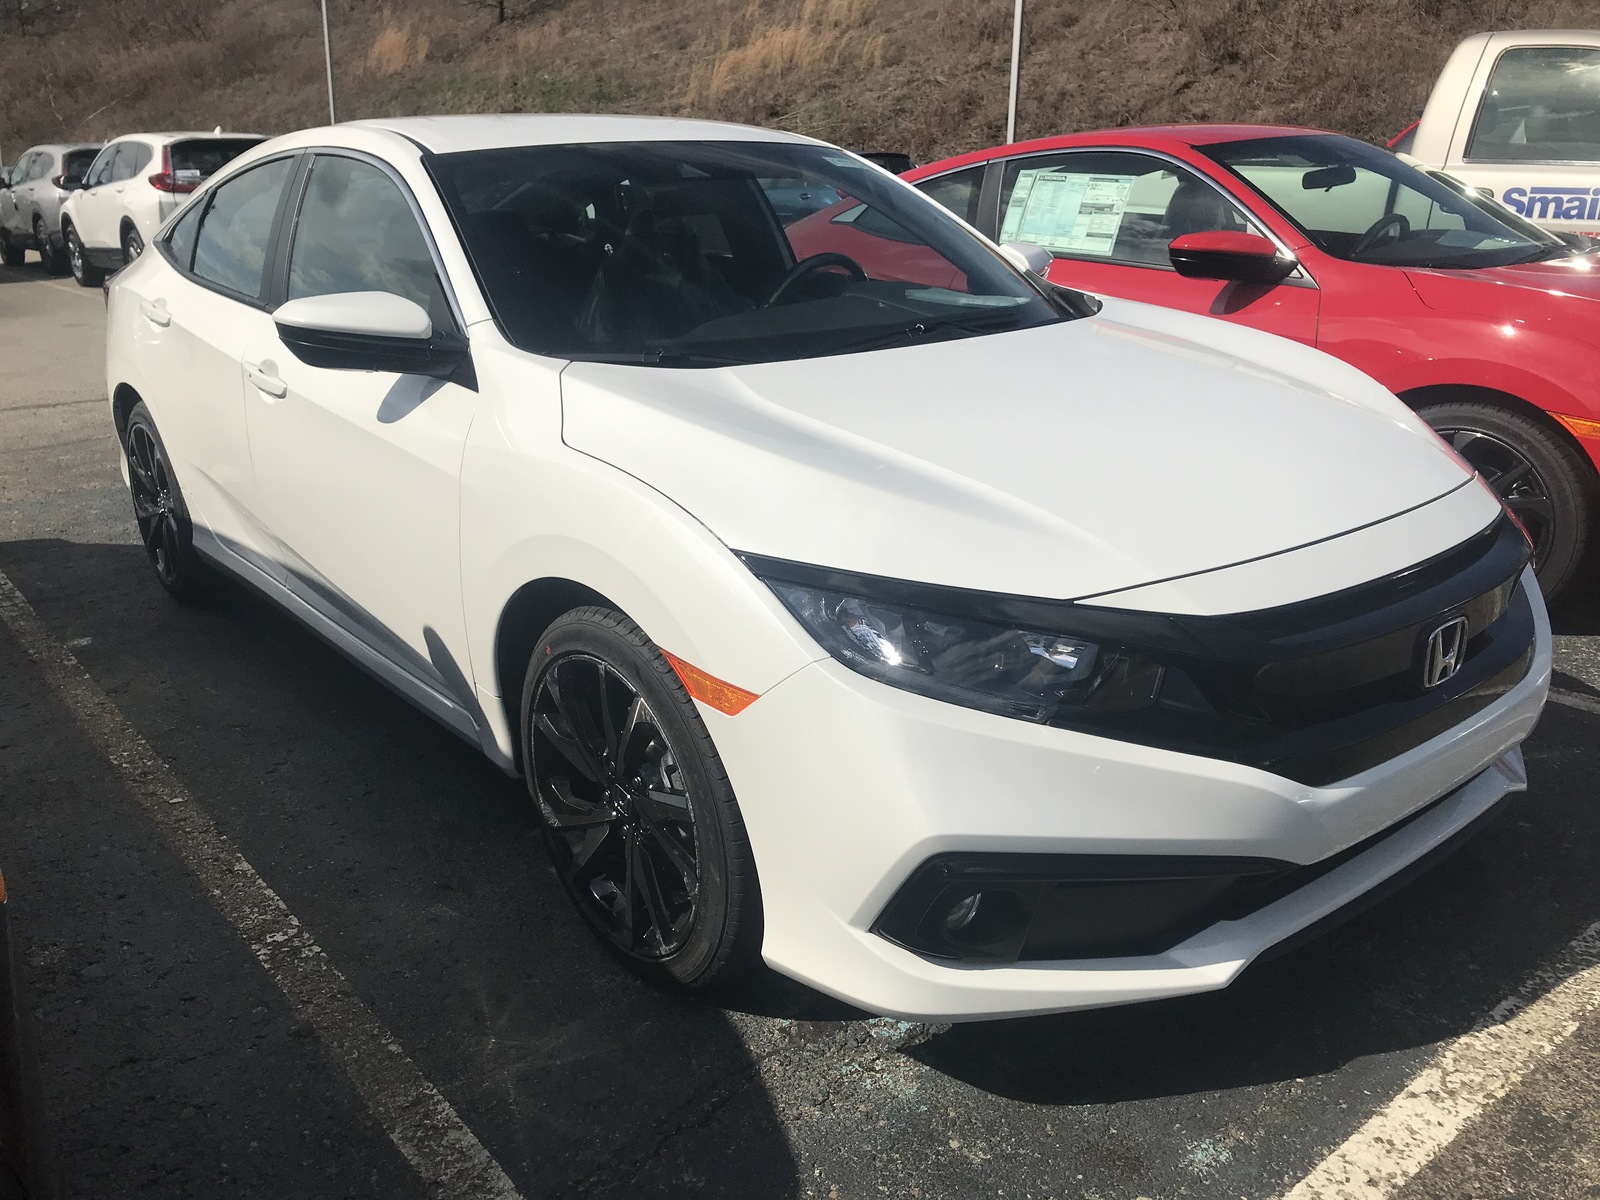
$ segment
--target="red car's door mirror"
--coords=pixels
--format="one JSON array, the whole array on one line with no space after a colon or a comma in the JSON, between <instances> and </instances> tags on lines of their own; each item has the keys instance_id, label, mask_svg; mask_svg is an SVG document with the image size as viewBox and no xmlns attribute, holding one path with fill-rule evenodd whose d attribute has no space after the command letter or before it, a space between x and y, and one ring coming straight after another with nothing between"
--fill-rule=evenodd
<instances>
[{"instance_id":1,"label":"red car's door mirror","mask_svg":"<svg viewBox=\"0 0 1600 1200\"><path fill-rule=\"evenodd\" d=\"M1250 233L1218 230L1187 234L1174 239L1169 245L1169 257L1175 270L1184 277L1223 280L1260 284L1276 284L1293 272L1297 264L1293 259L1280 254L1276 245L1265 237Z\"/></svg>"}]
</instances>

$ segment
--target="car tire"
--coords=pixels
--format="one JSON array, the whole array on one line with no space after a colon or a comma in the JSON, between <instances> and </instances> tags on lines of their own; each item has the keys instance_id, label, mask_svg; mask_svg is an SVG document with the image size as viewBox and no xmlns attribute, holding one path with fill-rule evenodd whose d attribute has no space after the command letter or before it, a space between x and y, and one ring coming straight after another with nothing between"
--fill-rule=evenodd
<instances>
[{"instance_id":1,"label":"car tire","mask_svg":"<svg viewBox=\"0 0 1600 1200\"><path fill-rule=\"evenodd\" d=\"M63 233L66 252L72 276L79 286L87 288L100 287L104 281L106 272L88 263L83 244L75 228L70 224L64 226Z\"/></svg>"},{"instance_id":2,"label":"car tire","mask_svg":"<svg viewBox=\"0 0 1600 1200\"><path fill-rule=\"evenodd\" d=\"M136 227L128 225L123 228L121 239L121 248L124 266L129 265L136 260L143 251L144 247L143 239Z\"/></svg>"},{"instance_id":3,"label":"car tire","mask_svg":"<svg viewBox=\"0 0 1600 1200\"><path fill-rule=\"evenodd\" d=\"M740 810L712 739L684 685L660 651L633 621L610 608L588 607L567 612L545 631L529 661L522 694L520 733L526 784L540 815L552 861L566 891L595 933L630 966L644 975L698 990L733 979L759 962L763 926L759 884Z\"/></svg>"},{"instance_id":4,"label":"car tire","mask_svg":"<svg viewBox=\"0 0 1600 1200\"><path fill-rule=\"evenodd\" d=\"M35 245L40 255L42 265L48 274L59 275L66 273L68 269L65 252L50 237L42 218L36 215L34 219L33 228Z\"/></svg>"},{"instance_id":5,"label":"car tire","mask_svg":"<svg viewBox=\"0 0 1600 1200\"><path fill-rule=\"evenodd\" d=\"M134 406L128 417L123 443L128 469L135 516L146 555L161 586L176 599L187 602L197 600L210 591L214 573L193 547L192 524L167 452L146 405L142 401Z\"/></svg>"},{"instance_id":6,"label":"car tire","mask_svg":"<svg viewBox=\"0 0 1600 1200\"><path fill-rule=\"evenodd\" d=\"M25 247L8 233L0 231L0 264L7 266L22 266L25 260Z\"/></svg>"},{"instance_id":7,"label":"car tire","mask_svg":"<svg viewBox=\"0 0 1600 1200\"><path fill-rule=\"evenodd\" d=\"M1420 414L1486 481L1524 525L1535 546L1535 570L1546 599L1555 600L1578 572L1594 525L1596 482L1594 467L1554 431L1535 418L1492 404L1468 401L1453 401L1419 407Z\"/></svg>"}]
</instances>

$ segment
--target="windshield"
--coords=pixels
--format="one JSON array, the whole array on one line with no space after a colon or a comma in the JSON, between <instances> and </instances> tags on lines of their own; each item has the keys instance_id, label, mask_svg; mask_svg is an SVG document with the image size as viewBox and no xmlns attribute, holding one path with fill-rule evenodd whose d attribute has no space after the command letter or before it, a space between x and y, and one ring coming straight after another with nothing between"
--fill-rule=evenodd
<instances>
[{"instance_id":1,"label":"windshield","mask_svg":"<svg viewBox=\"0 0 1600 1200\"><path fill-rule=\"evenodd\" d=\"M520 348L552 356L670 366L706 366L786 360L1012 330L1062 320L1062 308L933 202L886 174L834 149L803 143L660 142L525 147L437 156L428 161L502 332Z\"/></svg>"},{"instance_id":2,"label":"windshield","mask_svg":"<svg viewBox=\"0 0 1600 1200\"><path fill-rule=\"evenodd\" d=\"M1261 139L1200 147L1204 153L1243 179L1288 218L1322 251L1345 260L1395 266L1465 269L1498 266L1562 256L1572 251L1565 243L1520 221L1514 222L1382 150L1347 137L1328 134Z\"/></svg>"}]
</instances>

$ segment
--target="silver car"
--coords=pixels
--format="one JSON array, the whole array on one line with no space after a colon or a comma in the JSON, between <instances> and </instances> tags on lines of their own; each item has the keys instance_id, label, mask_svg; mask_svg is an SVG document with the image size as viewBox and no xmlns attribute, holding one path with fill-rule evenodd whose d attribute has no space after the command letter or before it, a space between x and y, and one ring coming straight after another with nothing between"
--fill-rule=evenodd
<instances>
[{"instance_id":1,"label":"silver car","mask_svg":"<svg viewBox=\"0 0 1600 1200\"><path fill-rule=\"evenodd\" d=\"M67 268L60 223L60 208L72 181L81 179L101 147L97 144L53 144L36 146L26 151L0 180L0 260L9 266L22 263L26 249L37 249L46 268L53 273L64 273Z\"/></svg>"}]
</instances>

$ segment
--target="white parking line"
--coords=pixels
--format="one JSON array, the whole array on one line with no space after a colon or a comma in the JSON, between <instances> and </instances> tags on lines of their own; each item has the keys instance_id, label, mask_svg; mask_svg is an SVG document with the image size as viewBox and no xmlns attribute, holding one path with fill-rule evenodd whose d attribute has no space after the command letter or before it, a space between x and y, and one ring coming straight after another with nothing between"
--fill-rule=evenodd
<instances>
[{"instance_id":1,"label":"white parking line","mask_svg":"<svg viewBox=\"0 0 1600 1200\"><path fill-rule=\"evenodd\" d=\"M0 617L45 677L212 898L217 908L244 938L297 1016L315 1028L330 1056L346 1074L377 1121L418 1174L441 1196L520 1200L516 1187L447 1101L421 1073L283 902L212 822L174 774L93 681L71 652L50 635L22 593L0 572Z\"/></svg>"},{"instance_id":2,"label":"white parking line","mask_svg":"<svg viewBox=\"0 0 1600 1200\"><path fill-rule=\"evenodd\" d=\"M1283 1200L1385 1200L1446 1148L1473 1118L1520 1083L1528 1072L1577 1030L1582 1020L1600 1007L1600 923L1596 923L1568 945L1559 958L1527 980L1519 991L1496 1007L1473 1031L1444 1045L1399 1095L1371 1118L1286 1195Z\"/></svg>"}]
</instances>

